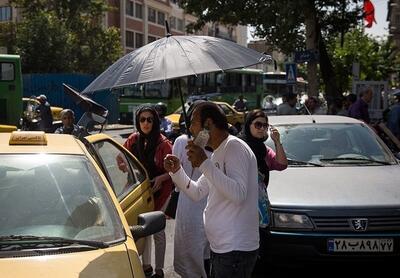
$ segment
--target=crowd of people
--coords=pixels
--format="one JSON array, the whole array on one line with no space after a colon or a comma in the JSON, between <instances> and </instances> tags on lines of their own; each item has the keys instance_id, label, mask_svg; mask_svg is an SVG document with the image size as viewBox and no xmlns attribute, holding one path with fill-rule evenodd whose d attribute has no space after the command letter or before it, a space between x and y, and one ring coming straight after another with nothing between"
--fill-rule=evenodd
<instances>
[{"instance_id":1,"label":"crowd of people","mask_svg":"<svg viewBox=\"0 0 400 278\"><path fill-rule=\"evenodd\" d=\"M269 181L269 170L284 170L287 166L287 161L278 130L268 125L268 118L264 112L260 111L249 112L241 134L237 137L229 133L227 118L221 108L212 102L199 101L193 103L187 112L187 133L180 136L171 144L161 132L160 115L153 106L142 106L136 111L135 118L137 131L133 132L124 144L141 162L149 173L155 200L155 209L165 212L173 189L180 192L175 216L174 255L174 271L183 277L250 277L257 259L260 243L259 232L262 222L259 201L260 186L265 192ZM141 260L146 277L164 277L165 230L154 235L155 253L155 266L153 270L150 256L151 238L146 239L146 248ZM263 144L269 136L275 142L276 152ZM206 146L200 146L198 137L206 138Z\"/></svg>"}]
</instances>

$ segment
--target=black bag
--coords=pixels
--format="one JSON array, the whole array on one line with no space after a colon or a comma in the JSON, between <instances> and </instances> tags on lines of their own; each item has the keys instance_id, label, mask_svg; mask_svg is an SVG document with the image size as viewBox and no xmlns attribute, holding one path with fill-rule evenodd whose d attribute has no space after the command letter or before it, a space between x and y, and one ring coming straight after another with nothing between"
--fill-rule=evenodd
<instances>
[{"instance_id":1,"label":"black bag","mask_svg":"<svg viewBox=\"0 0 400 278\"><path fill-rule=\"evenodd\" d=\"M165 210L165 215L173 219L175 219L177 206L178 202L179 195L179 191L172 190L169 202Z\"/></svg>"}]
</instances>

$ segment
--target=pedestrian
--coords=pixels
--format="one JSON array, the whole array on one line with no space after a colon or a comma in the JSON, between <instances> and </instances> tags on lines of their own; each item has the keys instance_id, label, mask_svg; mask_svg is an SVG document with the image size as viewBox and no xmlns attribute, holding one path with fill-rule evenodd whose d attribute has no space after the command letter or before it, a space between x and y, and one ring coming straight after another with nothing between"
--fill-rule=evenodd
<instances>
[{"instance_id":1,"label":"pedestrian","mask_svg":"<svg viewBox=\"0 0 400 278\"><path fill-rule=\"evenodd\" d=\"M236 110L241 112L249 110L248 109L247 105L247 101L248 100L244 99L243 95L239 95L238 100L237 98L233 104L233 106Z\"/></svg>"},{"instance_id":2,"label":"pedestrian","mask_svg":"<svg viewBox=\"0 0 400 278\"><path fill-rule=\"evenodd\" d=\"M182 278L201 277L206 278L209 271L209 266L210 250L208 241L205 233L203 219L203 212L207 202L207 196L203 197L200 201L196 202L191 199L185 192L180 192L177 206L175 222L174 247L174 261L173 263L175 272L179 274ZM190 139L186 133L178 137L174 143L172 153L178 157L181 162L183 169L187 175L191 175L193 180L196 181L202 175L198 168L193 168L187 156L185 147ZM188 111L188 117L190 117L194 105ZM206 151L208 158L211 153ZM190 241L190 246L186 245Z\"/></svg>"},{"instance_id":3,"label":"pedestrian","mask_svg":"<svg viewBox=\"0 0 400 278\"><path fill-rule=\"evenodd\" d=\"M188 158L193 167L197 167L202 174L197 181L192 180L184 171L179 158L174 155L168 155L164 161L165 168L170 174L174 182L178 187L195 201L199 201L208 195L206 207L203 214L205 232L210 243L211 255L211 276L216 278L229 277L239 277L243 278L250 277L256 261L259 247L258 214L257 209L258 196L257 179L257 161L255 155L247 144L240 139L228 133L228 125L226 116L219 106L210 102L205 102L197 105L194 109L191 119L190 131L195 137L194 141L189 141L186 147ZM193 142L205 141L214 151L209 159L204 149Z\"/></svg>"},{"instance_id":4,"label":"pedestrian","mask_svg":"<svg viewBox=\"0 0 400 278\"><path fill-rule=\"evenodd\" d=\"M155 210L164 211L168 203L168 199L172 190L173 186L172 180L163 166L163 161L167 154L172 154L172 146L168 139L160 133L160 123L158 115L154 107L145 105L139 108L136 112L135 120L137 131L130 135L124 145L129 151L136 156L146 169L152 184L155 206ZM165 276L163 271L166 245L165 229L155 234L154 234L155 254L155 272L153 275L153 269L151 265L151 237L147 237L144 252L142 256L143 269L147 277L160 278Z\"/></svg>"},{"instance_id":5,"label":"pedestrian","mask_svg":"<svg viewBox=\"0 0 400 278\"><path fill-rule=\"evenodd\" d=\"M310 113L312 115L322 115L326 114L321 107L320 102L316 97L312 96L311 96L305 101L305 105L307 112L306 114Z\"/></svg>"},{"instance_id":6,"label":"pedestrian","mask_svg":"<svg viewBox=\"0 0 400 278\"><path fill-rule=\"evenodd\" d=\"M79 138L83 135L83 129L77 125L74 124L75 118L74 112L70 109L63 109L60 114L61 116L62 126L56 129L55 133L58 134L69 134Z\"/></svg>"},{"instance_id":7,"label":"pedestrian","mask_svg":"<svg viewBox=\"0 0 400 278\"><path fill-rule=\"evenodd\" d=\"M267 233L266 229L270 222L268 211L269 201L268 202L267 188L269 181L270 171L275 170L281 171L287 168L288 163L284 149L280 140L280 136L279 132L275 127L269 126L267 115L262 111L253 111L248 114L241 134L239 137L247 143L254 153L257 159L258 175L258 186L259 194L258 198L259 221L260 233ZM268 129L270 129L270 134L271 138L274 143L276 152L272 149L263 143L269 138ZM264 236L260 236L260 253L268 248L267 243ZM259 255L263 257L263 253Z\"/></svg>"},{"instance_id":8,"label":"pedestrian","mask_svg":"<svg viewBox=\"0 0 400 278\"><path fill-rule=\"evenodd\" d=\"M371 101L373 97L373 91L371 87L367 86L362 89L356 102L355 102L350 106L349 111L349 117L355 118L363 121L368 124L370 124L370 118L368 109L368 105Z\"/></svg>"},{"instance_id":9,"label":"pedestrian","mask_svg":"<svg viewBox=\"0 0 400 278\"><path fill-rule=\"evenodd\" d=\"M287 93L282 96L283 103L279 104L277 108L277 115L296 115L297 113L296 106L295 108L297 101L297 95L291 92Z\"/></svg>"},{"instance_id":10,"label":"pedestrian","mask_svg":"<svg viewBox=\"0 0 400 278\"><path fill-rule=\"evenodd\" d=\"M393 134L397 138L400 140L400 91L398 91L398 92L394 94L396 102L390 107L390 109L388 113L387 122L387 126Z\"/></svg>"},{"instance_id":11,"label":"pedestrian","mask_svg":"<svg viewBox=\"0 0 400 278\"><path fill-rule=\"evenodd\" d=\"M248 114L241 135L238 137L247 143L256 156L258 169L260 175L264 176L263 180L267 188L269 181L269 171L274 170L282 171L287 168L288 164L287 158L280 139L280 132L274 127L269 125L267 116L264 112L259 110L260 111L253 111ZM269 138L268 131L269 128L271 138L274 143L276 152L271 148L265 145L264 142Z\"/></svg>"},{"instance_id":12,"label":"pedestrian","mask_svg":"<svg viewBox=\"0 0 400 278\"><path fill-rule=\"evenodd\" d=\"M39 104L35 109L40 115L39 129L47 133L52 133L53 131L53 115L52 117L51 107L48 101L46 96L42 94L36 98L39 102Z\"/></svg>"}]
</instances>

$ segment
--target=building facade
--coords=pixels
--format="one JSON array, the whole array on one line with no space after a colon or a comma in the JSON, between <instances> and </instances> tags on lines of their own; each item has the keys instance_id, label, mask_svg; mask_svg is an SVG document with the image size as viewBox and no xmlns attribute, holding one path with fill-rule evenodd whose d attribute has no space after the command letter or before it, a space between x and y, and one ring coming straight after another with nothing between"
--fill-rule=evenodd
<instances>
[{"instance_id":1,"label":"building facade","mask_svg":"<svg viewBox=\"0 0 400 278\"><path fill-rule=\"evenodd\" d=\"M113 26L119 28L121 33L121 44L125 54L148 43L152 42L166 35L165 21L168 21L170 30L173 35L186 35L186 26L196 21L196 17L186 13L178 5L176 0L107 0L111 10L104 15L104 27L109 27ZM196 31L196 35L205 35L218 37L234 41L244 46L247 46L247 26L227 26L217 23L210 23L203 27L202 30ZM11 6L8 0L0 0L0 22L17 21L20 17L16 8Z\"/></svg>"},{"instance_id":2,"label":"building facade","mask_svg":"<svg viewBox=\"0 0 400 278\"><path fill-rule=\"evenodd\" d=\"M390 37L393 41L398 49L400 49L400 0L389 0L388 3L388 11L387 20L389 23L389 35Z\"/></svg>"},{"instance_id":3,"label":"building facade","mask_svg":"<svg viewBox=\"0 0 400 278\"><path fill-rule=\"evenodd\" d=\"M105 25L108 27L114 26L121 29L121 43L126 53L165 36L166 32L165 22L168 20L170 31L173 35L186 35L186 26L196 21L196 17L190 14L185 13L178 5L176 0L109 0L109 5L114 9L106 14ZM212 23L205 26L200 30L195 32L198 35L205 35L218 37L234 41L244 46L247 44L247 26L225 26L218 23Z\"/></svg>"}]
</instances>

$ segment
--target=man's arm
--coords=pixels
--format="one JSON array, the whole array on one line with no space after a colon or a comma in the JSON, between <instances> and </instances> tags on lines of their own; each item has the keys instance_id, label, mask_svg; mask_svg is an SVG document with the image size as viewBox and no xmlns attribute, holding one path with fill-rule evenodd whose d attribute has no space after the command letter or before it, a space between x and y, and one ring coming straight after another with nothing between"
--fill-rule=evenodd
<instances>
[{"instance_id":1,"label":"man's arm","mask_svg":"<svg viewBox=\"0 0 400 278\"><path fill-rule=\"evenodd\" d=\"M186 174L182 167L180 167L180 168L177 172L173 173L171 172L169 173L173 181L177 187L179 187L180 191L182 191L188 195L193 201L199 201L203 199L204 197L208 195L209 190L207 180L203 177L205 176L201 176L197 182L194 181L189 178Z\"/></svg>"}]
</instances>

